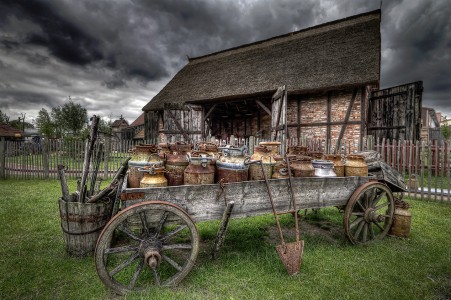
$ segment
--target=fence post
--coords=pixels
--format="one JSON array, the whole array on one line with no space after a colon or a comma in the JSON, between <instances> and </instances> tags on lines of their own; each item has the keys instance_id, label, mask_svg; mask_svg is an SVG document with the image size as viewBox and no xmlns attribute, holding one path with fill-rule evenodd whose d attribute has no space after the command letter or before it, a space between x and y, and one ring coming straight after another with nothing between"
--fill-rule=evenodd
<instances>
[{"instance_id":1,"label":"fence post","mask_svg":"<svg viewBox=\"0 0 451 300\"><path fill-rule=\"evenodd\" d=\"M44 178L49 179L49 155L48 146L48 142L47 138L44 138L42 141L42 156L43 162Z\"/></svg>"},{"instance_id":2,"label":"fence post","mask_svg":"<svg viewBox=\"0 0 451 300\"><path fill-rule=\"evenodd\" d=\"M6 161L6 142L5 137L1 137L0 144L0 179L6 179L5 171Z\"/></svg>"},{"instance_id":3,"label":"fence post","mask_svg":"<svg viewBox=\"0 0 451 300\"><path fill-rule=\"evenodd\" d=\"M105 141L104 156L104 180L107 180L108 178L108 170L109 158L111 150L111 138L109 137L105 137Z\"/></svg>"}]
</instances>

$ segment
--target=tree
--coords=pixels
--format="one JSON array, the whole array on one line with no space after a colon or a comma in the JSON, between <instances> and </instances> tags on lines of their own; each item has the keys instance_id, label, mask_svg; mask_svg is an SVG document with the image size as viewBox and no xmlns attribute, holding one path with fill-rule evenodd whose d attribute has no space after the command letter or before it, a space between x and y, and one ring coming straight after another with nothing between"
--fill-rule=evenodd
<instances>
[{"instance_id":1,"label":"tree","mask_svg":"<svg viewBox=\"0 0 451 300\"><path fill-rule=\"evenodd\" d=\"M76 104L71 101L69 96L69 102L64 104L61 108L61 116L63 119L63 129L68 131L75 135L78 135L84 126L86 122L87 118L87 110L79 104Z\"/></svg>"},{"instance_id":2,"label":"tree","mask_svg":"<svg viewBox=\"0 0 451 300\"><path fill-rule=\"evenodd\" d=\"M443 137L444 137L445 141L448 141L451 137L451 126L448 124L446 115L444 118L443 124L440 129Z\"/></svg>"},{"instance_id":3,"label":"tree","mask_svg":"<svg viewBox=\"0 0 451 300\"><path fill-rule=\"evenodd\" d=\"M49 137L53 137L55 133L55 127L52 121L52 119L48 111L44 108L42 108L39 112L36 120L36 124L39 129L41 134L46 136Z\"/></svg>"},{"instance_id":4,"label":"tree","mask_svg":"<svg viewBox=\"0 0 451 300\"><path fill-rule=\"evenodd\" d=\"M9 124L9 117L5 114L7 113L3 113L0 109L0 124Z\"/></svg>"},{"instance_id":5,"label":"tree","mask_svg":"<svg viewBox=\"0 0 451 300\"><path fill-rule=\"evenodd\" d=\"M62 113L61 106L56 107L52 108L51 115L51 119L53 124L54 130L54 134L56 138L61 138L63 134L64 130L64 119Z\"/></svg>"}]
</instances>

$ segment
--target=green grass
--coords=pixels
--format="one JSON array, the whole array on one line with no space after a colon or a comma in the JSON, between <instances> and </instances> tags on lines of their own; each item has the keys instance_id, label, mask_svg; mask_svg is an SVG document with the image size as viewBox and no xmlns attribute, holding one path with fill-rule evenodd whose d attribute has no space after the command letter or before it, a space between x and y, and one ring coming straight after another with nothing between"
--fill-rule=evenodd
<instances>
[{"instance_id":1,"label":"green grass","mask_svg":"<svg viewBox=\"0 0 451 300\"><path fill-rule=\"evenodd\" d=\"M220 259L216 261L210 259L210 248L214 241L219 221L208 222L197 224L201 237L201 250L195 267L177 288L156 288L146 292L128 294L124 299L350 299L451 299L451 205L445 203L423 202L411 200L413 219L411 235L408 239L387 238L367 246L352 246L343 237L341 228L342 216L335 208L323 209L317 214L310 213L302 221L301 233L305 246L300 275L288 277L274 249L279 242L274 230L273 216L268 215L231 221ZM0 235L2 239L0 250L0 299L106 299L117 298L105 288L97 276L92 258L76 259L65 254L57 202L60 191L59 181L29 180L0 180L1 197L0 204ZM292 227L293 223L287 216L281 219L286 230ZM70 180L70 189L74 190L75 182Z\"/></svg>"}]
</instances>

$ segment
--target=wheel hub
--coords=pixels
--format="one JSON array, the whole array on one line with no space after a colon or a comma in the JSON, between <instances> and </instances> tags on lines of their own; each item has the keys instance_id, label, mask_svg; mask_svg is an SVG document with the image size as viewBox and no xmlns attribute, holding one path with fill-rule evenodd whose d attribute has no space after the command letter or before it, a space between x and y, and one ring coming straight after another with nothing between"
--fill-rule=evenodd
<instances>
[{"instance_id":1,"label":"wheel hub","mask_svg":"<svg viewBox=\"0 0 451 300\"><path fill-rule=\"evenodd\" d=\"M161 261L161 254L160 254L162 247L161 243L158 239L152 238L145 240L141 243L139 250L140 256L144 259L144 263L148 265L152 268L156 268Z\"/></svg>"},{"instance_id":2,"label":"wheel hub","mask_svg":"<svg viewBox=\"0 0 451 300\"><path fill-rule=\"evenodd\" d=\"M370 223L371 222L380 222L384 221L384 217L376 212L376 210L372 208L370 208L365 211L365 215L364 217L366 222Z\"/></svg>"}]
</instances>

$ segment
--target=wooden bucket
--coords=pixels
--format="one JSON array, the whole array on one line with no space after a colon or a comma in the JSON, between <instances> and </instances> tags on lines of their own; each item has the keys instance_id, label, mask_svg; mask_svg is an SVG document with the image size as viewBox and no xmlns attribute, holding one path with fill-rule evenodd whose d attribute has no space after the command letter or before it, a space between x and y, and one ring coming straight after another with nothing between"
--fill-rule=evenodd
<instances>
[{"instance_id":1,"label":"wooden bucket","mask_svg":"<svg viewBox=\"0 0 451 300\"><path fill-rule=\"evenodd\" d=\"M61 220L61 226L63 233L66 252L71 256L82 257L88 256L94 252L97 240L102 230L111 217L112 205L112 201L107 203L102 202L96 203L67 202L59 199L59 205Z\"/></svg>"}]
</instances>

